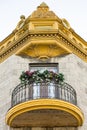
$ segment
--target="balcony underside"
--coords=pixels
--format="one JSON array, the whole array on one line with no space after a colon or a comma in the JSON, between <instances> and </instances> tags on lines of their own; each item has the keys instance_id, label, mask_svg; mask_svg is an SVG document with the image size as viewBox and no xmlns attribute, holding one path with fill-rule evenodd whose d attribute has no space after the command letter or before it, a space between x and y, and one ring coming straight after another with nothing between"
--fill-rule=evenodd
<instances>
[{"instance_id":1,"label":"balcony underside","mask_svg":"<svg viewBox=\"0 0 87 130\"><path fill-rule=\"evenodd\" d=\"M39 99L35 100L27 101L23 103L21 103L15 106L9 110L6 116L6 120L7 124L11 126L12 127L26 127L24 126L33 127L51 127L68 126L78 126L82 125L83 121L83 115L80 109L76 106L72 104L65 101L54 99Z\"/></svg>"},{"instance_id":2,"label":"balcony underside","mask_svg":"<svg viewBox=\"0 0 87 130\"><path fill-rule=\"evenodd\" d=\"M38 126L43 127L50 126L48 127L61 126L68 126L66 125L70 126L74 125L72 126L77 126L77 120L70 114L66 112L59 110L54 110L48 109L44 110L44 109L42 110L36 110L28 112L26 112L16 117L12 123L12 127L13 125L15 127L20 126L24 127L23 126L38 127ZM19 121L20 119L20 123ZM65 121L66 120L68 121Z\"/></svg>"}]
</instances>

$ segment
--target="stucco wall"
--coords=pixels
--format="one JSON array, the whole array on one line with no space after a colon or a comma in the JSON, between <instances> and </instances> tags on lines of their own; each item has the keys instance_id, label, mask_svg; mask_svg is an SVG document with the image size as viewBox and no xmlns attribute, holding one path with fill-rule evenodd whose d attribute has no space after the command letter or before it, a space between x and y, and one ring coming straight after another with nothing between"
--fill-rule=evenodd
<instances>
[{"instance_id":1,"label":"stucco wall","mask_svg":"<svg viewBox=\"0 0 87 130\"><path fill-rule=\"evenodd\" d=\"M31 63L42 62L34 59L32 59L25 57L21 57L13 55L14 56L12 56L2 63L0 65L0 71L1 69L0 76L0 130L28 130L28 128L23 128L25 129L19 128L14 128L14 129L7 126L5 122L5 117L6 113L10 107L11 103L11 95L12 91L19 83L20 82L19 77L22 71L30 69L29 68L29 63ZM72 86L76 90L77 94L77 100L78 105L82 110L84 114L84 122L83 126L79 127L78 126L78 130L87 130L87 63L84 62L80 59L74 55L72 54L66 56L58 58L58 57L50 59L47 61L45 62L52 62L59 63L59 72L62 72L65 76L65 82L66 82ZM62 128L54 128L54 130L77 130L77 128L64 127ZM33 130L38 130L34 128L33 128ZM39 128L37 129L39 130Z\"/></svg>"}]
</instances>

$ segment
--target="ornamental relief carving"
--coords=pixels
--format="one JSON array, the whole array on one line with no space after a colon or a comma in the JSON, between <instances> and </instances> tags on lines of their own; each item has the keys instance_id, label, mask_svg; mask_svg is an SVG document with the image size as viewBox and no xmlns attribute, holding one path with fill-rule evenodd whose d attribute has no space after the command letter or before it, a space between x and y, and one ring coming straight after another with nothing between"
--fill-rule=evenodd
<instances>
[{"instance_id":1,"label":"ornamental relief carving","mask_svg":"<svg viewBox=\"0 0 87 130\"><path fill-rule=\"evenodd\" d=\"M29 17L32 18L56 18L57 16L51 11L45 12L42 10L40 11L36 11Z\"/></svg>"},{"instance_id":2,"label":"ornamental relief carving","mask_svg":"<svg viewBox=\"0 0 87 130\"><path fill-rule=\"evenodd\" d=\"M81 48L80 50L77 46L76 47L74 43L69 41L61 35L60 31L59 33L51 34L30 34L26 35L26 37L20 40L20 38L18 42L17 41L11 42L7 42L6 46L8 45L11 47L9 48L8 46L8 48L4 46L4 45L0 47L0 51L1 55L0 56L0 62L1 62L8 57L14 53L18 50L22 49L23 46L26 46L26 50L25 48L22 52L29 56L34 57L49 57L49 58L51 57L58 56L62 54L64 54L66 53L63 49L62 47L64 46L64 48L66 48L71 51L79 57L83 59L83 60L87 62L87 48L86 48L83 50L81 52ZM48 45L49 46L43 46L42 44L38 44L38 41L36 45L35 42L33 46L33 43L31 46L31 43L28 47L25 43L26 40L34 38L37 37L39 39L40 37L47 38L51 38L52 41L52 36L54 40L54 37L57 43L58 41L58 44L53 44L55 45L51 44L50 46L50 41ZM20 52L19 55L21 54ZM85 52L84 50L85 50L86 50ZM56 46L57 45L59 46Z\"/></svg>"},{"instance_id":3,"label":"ornamental relief carving","mask_svg":"<svg viewBox=\"0 0 87 130\"><path fill-rule=\"evenodd\" d=\"M19 38L21 36L26 32L27 32L29 27L28 22L26 25L26 20L24 15L21 15L20 17L20 21L18 23L16 27L13 31L14 35L14 40L15 40Z\"/></svg>"},{"instance_id":4,"label":"ornamental relief carving","mask_svg":"<svg viewBox=\"0 0 87 130\"><path fill-rule=\"evenodd\" d=\"M5 49L4 45L3 47L2 45L0 48L0 53Z\"/></svg>"}]
</instances>

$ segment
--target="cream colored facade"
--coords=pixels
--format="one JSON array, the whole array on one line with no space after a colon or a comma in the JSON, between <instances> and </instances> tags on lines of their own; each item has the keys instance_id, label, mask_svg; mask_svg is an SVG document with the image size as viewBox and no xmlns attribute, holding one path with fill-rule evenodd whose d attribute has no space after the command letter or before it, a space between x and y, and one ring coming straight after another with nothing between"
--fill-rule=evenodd
<instances>
[{"instance_id":1,"label":"cream colored facade","mask_svg":"<svg viewBox=\"0 0 87 130\"><path fill-rule=\"evenodd\" d=\"M25 18L25 16L21 16L21 18L13 32L0 43L0 71L1 69L0 78L0 116L1 114L0 121L0 130L86 130L87 128L87 101L86 103L87 95L87 57L87 42L82 39L70 26L69 22L65 19L61 19L57 16L56 16L54 12L50 11L48 6L44 3L37 7L37 10L32 13L29 17ZM58 68L59 72L63 73L65 78L65 82L72 86L76 93L77 104L73 104L64 100L56 99L39 99L23 102L12 107L11 104L12 97L12 93L14 89L20 82L19 77L22 71L25 71L29 69L29 63L58 63ZM34 115L33 112L31 112L34 111Z\"/></svg>"}]
</instances>

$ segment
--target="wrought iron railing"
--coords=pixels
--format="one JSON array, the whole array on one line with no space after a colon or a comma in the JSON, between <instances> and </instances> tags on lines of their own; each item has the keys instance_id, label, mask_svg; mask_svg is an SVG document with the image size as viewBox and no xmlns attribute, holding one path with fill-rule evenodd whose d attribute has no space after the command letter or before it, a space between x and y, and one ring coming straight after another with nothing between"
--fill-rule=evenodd
<instances>
[{"instance_id":1,"label":"wrought iron railing","mask_svg":"<svg viewBox=\"0 0 87 130\"><path fill-rule=\"evenodd\" d=\"M42 83L34 84L36 83L28 84L29 83L25 84L20 84L13 90L12 95L11 107L12 107L18 104L29 100L40 99L46 98L49 99L47 98L52 99L57 99L66 101L71 103L75 105L77 105L76 91L72 88L72 86L64 82L62 83L57 84L52 82L53 83Z\"/></svg>"}]
</instances>

